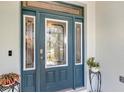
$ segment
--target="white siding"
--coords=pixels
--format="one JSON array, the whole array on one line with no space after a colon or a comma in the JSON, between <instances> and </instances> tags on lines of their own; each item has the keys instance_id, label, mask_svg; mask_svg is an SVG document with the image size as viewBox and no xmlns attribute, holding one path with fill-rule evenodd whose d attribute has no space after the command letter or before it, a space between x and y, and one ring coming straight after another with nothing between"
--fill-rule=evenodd
<instances>
[{"instance_id":1,"label":"white siding","mask_svg":"<svg viewBox=\"0 0 124 93\"><path fill-rule=\"evenodd\" d=\"M20 3L18 2L0 2L0 74L4 73L13 72L20 73ZM13 51L13 55L12 56L8 56L8 50L12 50Z\"/></svg>"},{"instance_id":2,"label":"white siding","mask_svg":"<svg viewBox=\"0 0 124 93\"><path fill-rule=\"evenodd\" d=\"M99 62L100 62L102 75L102 91L124 91L124 84L119 82L119 77L120 75L124 76L124 2L96 2L96 56Z\"/></svg>"}]
</instances>

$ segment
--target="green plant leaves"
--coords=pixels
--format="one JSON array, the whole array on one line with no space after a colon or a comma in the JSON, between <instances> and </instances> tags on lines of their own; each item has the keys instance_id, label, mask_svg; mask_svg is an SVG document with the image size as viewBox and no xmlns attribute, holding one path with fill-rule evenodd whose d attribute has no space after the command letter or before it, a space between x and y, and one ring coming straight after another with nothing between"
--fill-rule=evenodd
<instances>
[{"instance_id":1,"label":"green plant leaves","mask_svg":"<svg viewBox=\"0 0 124 93\"><path fill-rule=\"evenodd\" d=\"M89 58L87 61L87 65L90 67L88 68L95 67L99 68L100 66L101 65L97 62L96 62L94 57Z\"/></svg>"}]
</instances>

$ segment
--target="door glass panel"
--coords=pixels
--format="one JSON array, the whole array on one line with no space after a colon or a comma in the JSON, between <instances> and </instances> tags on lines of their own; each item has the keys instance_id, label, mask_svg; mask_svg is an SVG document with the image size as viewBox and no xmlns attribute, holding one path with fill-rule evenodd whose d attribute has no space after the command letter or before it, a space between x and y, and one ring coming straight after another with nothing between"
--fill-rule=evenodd
<instances>
[{"instance_id":1,"label":"door glass panel","mask_svg":"<svg viewBox=\"0 0 124 93\"><path fill-rule=\"evenodd\" d=\"M30 70L35 69L35 49L34 51L35 47L35 16L23 15L23 44L24 44L23 48L24 52L23 50L24 54L24 70Z\"/></svg>"},{"instance_id":2,"label":"door glass panel","mask_svg":"<svg viewBox=\"0 0 124 93\"><path fill-rule=\"evenodd\" d=\"M82 59L81 55L82 57L82 51L81 53L82 49L82 23L80 22L75 22L75 39L76 37L75 44L76 44L75 47L76 49L75 50L76 56L75 54L76 61L75 59L76 64L81 64L82 62L81 58Z\"/></svg>"},{"instance_id":3,"label":"door glass panel","mask_svg":"<svg viewBox=\"0 0 124 93\"><path fill-rule=\"evenodd\" d=\"M67 43L66 45L67 39L67 21L52 19L46 18L45 21L46 22L45 26L46 24L45 28L46 46L46 62L45 66L48 67L64 66L68 65L67 64L67 52L66 54L67 48Z\"/></svg>"}]
</instances>

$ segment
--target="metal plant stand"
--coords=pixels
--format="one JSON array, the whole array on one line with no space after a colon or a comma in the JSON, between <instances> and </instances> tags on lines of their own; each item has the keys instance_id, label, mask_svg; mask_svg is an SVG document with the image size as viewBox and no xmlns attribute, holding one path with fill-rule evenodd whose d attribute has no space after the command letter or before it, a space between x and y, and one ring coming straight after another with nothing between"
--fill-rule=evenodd
<instances>
[{"instance_id":1,"label":"metal plant stand","mask_svg":"<svg viewBox=\"0 0 124 93\"><path fill-rule=\"evenodd\" d=\"M20 92L20 83L16 81L14 84L8 86L4 86L0 85L0 92L6 92L4 91L13 92Z\"/></svg>"},{"instance_id":2,"label":"metal plant stand","mask_svg":"<svg viewBox=\"0 0 124 93\"><path fill-rule=\"evenodd\" d=\"M101 91L101 75L100 71L96 72L94 72L90 70L89 71L89 79L91 88L91 92L99 92ZM97 89L94 91L93 89L92 82L94 81L92 81L94 77L95 76L96 76L98 81L97 85Z\"/></svg>"}]
</instances>

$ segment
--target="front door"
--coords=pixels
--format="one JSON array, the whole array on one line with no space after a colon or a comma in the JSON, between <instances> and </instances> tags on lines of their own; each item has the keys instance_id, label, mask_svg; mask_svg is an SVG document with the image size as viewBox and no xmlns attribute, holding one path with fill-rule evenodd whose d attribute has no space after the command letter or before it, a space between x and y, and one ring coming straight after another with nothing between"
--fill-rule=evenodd
<instances>
[{"instance_id":1,"label":"front door","mask_svg":"<svg viewBox=\"0 0 124 93\"><path fill-rule=\"evenodd\" d=\"M40 70L40 77L41 77L39 81L41 86L41 91L56 91L62 89L68 88L72 88L73 84L73 72L72 67L73 69L72 56L72 19L68 17L55 15L43 13L40 13L39 16L40 16L39 23L39 35L38 44L40 52L39 66Z\"/></svg>"},{"instance_id":2,"label":"front door","mask_svg":"<svg viewBox=\"0 0 124 93\"><path fill-rule=\"evenodd\" d=\"M23 40L22 41L23 45L22 43L23 54L22 52L23 58L22 72L22 76L21 83L22 91L56 91L61 90L67 88L74 88L79 87L84 85L84 76L83 71L84 73L83 62L83 33L82 29L83 24L82 23L82 19L69 16L68 17L63 15L52 14L39 12L38 13L31 11L23 10L23 29L22 36Z\"/></svg>"}]
</instances>

